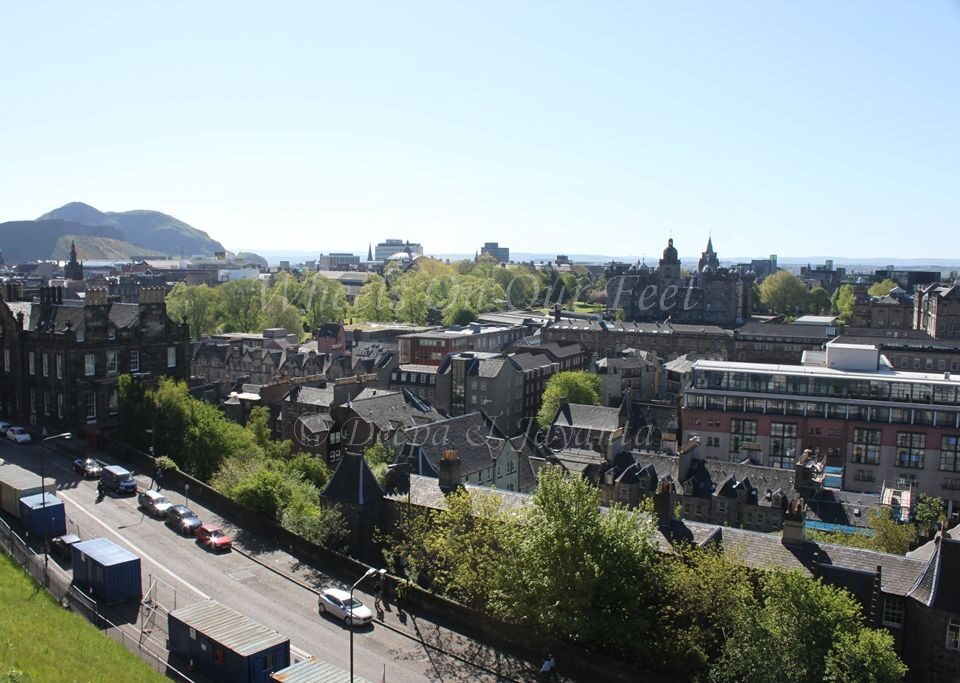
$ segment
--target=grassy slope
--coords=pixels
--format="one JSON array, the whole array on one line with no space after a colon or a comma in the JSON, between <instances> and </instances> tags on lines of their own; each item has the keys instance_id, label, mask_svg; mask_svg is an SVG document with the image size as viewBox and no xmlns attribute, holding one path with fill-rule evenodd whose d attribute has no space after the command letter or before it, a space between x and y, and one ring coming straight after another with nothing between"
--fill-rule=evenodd
<instances>
[{"instance_id":1,"label":"grassy slope","mask_svg":"<svg viewBox=\"0 0 960 683\"><path fill-rule=\"evenodd\" d=\"M161 682L166 680L122 646L100 632L82 617L62 608L45 590L39 590L30 576L6 554L0 553L0 662L0 681L14 681L40 683L67 681Z\"/></svg>"},{"instance_id":2,"label":"grassy slope","mask_svg":"<svg viewBox=\"0 0 960 683\"><path fill-rule=\"evenodd\" d=\"M61 259L68 259L71 243L75 241L79 260L122 260L137 256L165 256L160 252L132 244L124 241L101 237L79 235L65 235L58 239L52 258Z\"/></svg>"}]
</instances>

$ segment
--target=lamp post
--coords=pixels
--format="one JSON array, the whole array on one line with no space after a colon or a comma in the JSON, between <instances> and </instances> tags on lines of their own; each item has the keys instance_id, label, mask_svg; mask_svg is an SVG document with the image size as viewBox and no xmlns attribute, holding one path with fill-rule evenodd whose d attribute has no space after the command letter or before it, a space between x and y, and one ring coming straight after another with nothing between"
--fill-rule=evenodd
<instances>
[{"instance_id":1,"label":"lamp post","mask_svg":"<svg viewBox=\"0 0 960 683\"><path fill-rule=\"evenodd\" d=\"M71 433L66 432L46 437L41 440L41 493L42 497L41 508L41 517L44 527L44 579L45 585L48 584L48 566L50 526L49 520L46 516L46 504L45 477L45 453L47 442L58 439L67 439L71 438Z\"/></svg>"},{"instance_id":2,"label":"lamp post","mask_svg":"<svg viewBox=\"0 0 960 683\"><path fill-rule=\"evenodd\" d=\"M354 630L353 613L353 594L356 587L365 579L377 573L377 570L371 567L351 586L349 596L349 605L350 615L349 620L350 644L350 681L353 683L354 677Z\"/></svg>"}]
</instances>

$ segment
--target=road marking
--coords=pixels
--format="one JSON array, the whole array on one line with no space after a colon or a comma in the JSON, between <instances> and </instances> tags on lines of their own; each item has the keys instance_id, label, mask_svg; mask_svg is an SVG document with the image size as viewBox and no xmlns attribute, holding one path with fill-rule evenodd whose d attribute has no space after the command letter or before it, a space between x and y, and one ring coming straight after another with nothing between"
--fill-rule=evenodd
<instances>
[{"instance_id":1,"label":"road marking","mask_svg":"<svg viewBox=\"0 0 960 683\"><path fill-rule=\"evenodd\" d=\"M170 570L136 545L124 537L104 522L89 512L82 506L61 490L57 492L59 496L70 502L78 509L103 528L121 540L127 545L132 548L143 557L155 564L161 570L180 582L196 594L207 600L212 599L193 585L175 573Z\"/></svg>"}]
</instances>

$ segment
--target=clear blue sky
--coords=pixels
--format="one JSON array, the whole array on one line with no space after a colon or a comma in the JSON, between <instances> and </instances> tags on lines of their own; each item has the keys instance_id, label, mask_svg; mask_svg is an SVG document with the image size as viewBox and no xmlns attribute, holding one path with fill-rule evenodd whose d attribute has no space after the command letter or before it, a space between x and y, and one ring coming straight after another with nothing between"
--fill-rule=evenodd
<instances>
[{"instance_id":1,"label":"clear blue sky","mask_svg":"<svg viewBox=\"0 0 960 683\"><path fill-rule=\"evenodd\" d=\"M701 251L710 231L721 257L770 254L960 258L960 2L857 0L723 2L455 2L428 2L5 2L0 27L0 220L32 218L69 201L85 201L103 210L154 209L175 215L235 248L365 251L368 242L394 236L423 242L428 252L472 252L485 240L497 240L517 251L657 255L672 234L683 256Z\"/></svg>"}]
</instances>

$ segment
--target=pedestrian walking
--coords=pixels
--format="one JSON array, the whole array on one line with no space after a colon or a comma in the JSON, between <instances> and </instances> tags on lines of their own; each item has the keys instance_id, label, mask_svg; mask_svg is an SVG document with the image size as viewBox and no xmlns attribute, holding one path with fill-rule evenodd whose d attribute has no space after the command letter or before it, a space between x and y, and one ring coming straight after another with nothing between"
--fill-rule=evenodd
<instances>
[{"instance_id":1,"label":"pedestrian walking","mask_svg":"<svg viewBox=\"0 0 960 683\"><path fill-rule=\"evenodd\" d=\"M160 491L162 486L163 470L159 465L156 470L155 476L156 490Z\"/></svg>"}]
</instances>

